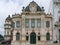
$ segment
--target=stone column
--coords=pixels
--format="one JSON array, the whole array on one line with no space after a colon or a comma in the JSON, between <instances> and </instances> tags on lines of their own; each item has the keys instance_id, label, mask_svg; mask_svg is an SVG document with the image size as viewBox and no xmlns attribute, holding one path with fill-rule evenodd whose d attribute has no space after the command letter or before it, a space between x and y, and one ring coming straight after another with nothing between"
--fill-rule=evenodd
<instances>
[{"instance_id":1,"label":"stone column","mask_svg":"<svg viewBox=\"0 0 60 45\"><path fill-rule=\"evenodd\" d=\"M45 20L44 15L42 15L41 18L41 41L45 41L46 40L45 37L45 32L44 34L45 30L45 23L44 18Z\"/></svg>"},{"instance_id":2,"label":"stone column","mask_svg":"<svg viewBox=\"0 0 60 45\"><path fill-rule=\"evenodd\" d=\"M42 15L41 20L41 26L44 30L44 18L45 20L44 15Z\"/></svg>"},{"instance_id":3,"label":"stone column","mask_svg":"<svg viewBox=\"0 0 60 45\"><path fill-rule=\"evenodd\" d=\"M22 15L22 36L21 34L22 37L21 42L22 40L21 45L25 45L25 39L26 41L25 36L25 15Z\"/></svg>"}]
</instances>

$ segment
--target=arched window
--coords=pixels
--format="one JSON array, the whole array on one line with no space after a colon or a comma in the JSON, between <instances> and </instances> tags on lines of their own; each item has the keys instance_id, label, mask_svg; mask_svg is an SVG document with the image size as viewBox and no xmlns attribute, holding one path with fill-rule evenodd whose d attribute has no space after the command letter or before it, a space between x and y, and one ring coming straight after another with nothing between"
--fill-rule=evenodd
<instances>
[{"instance_id":1,"label":"arched window","mask_svg":"<svg viewBox=\"0 0 60 45\"><path fill-rule=\"evenodd\" d=\"M20 34L18 33L16 33L16 40L20 40Z\"/></svg>"},{"instance_id":2,"label":"arched window","mask_svg":"<svg viewBox=\"0 0 60 45\"><path fill-rule=\"evenodd\" d=\"M40 36L38 36L38 41L40 41Z\"/></svg>"},{"instance_id":3,"label":"arched window","mask_svg":"<svg viewBox=\"0 0 60 45\"><path fill-rule=\"evenodd\" d=\"M38 33L38 41L40 41L40 33Z\"/></svg>"},{"instance_id":4,"label":"arched window","mask_svg":"<svg viewBox=\"0 0 60 45\"><path fill-rule=\"evenodd\" d=\"M34 28L35 28L35 19L31 19L31 27Z\"/></svg>"},{"instance_id":5,"label":"arched window","mask_svg":"<svg viewBox=\"0 0 60 45\"><path fill-rule=\"evenodd\" d=\"M11 27L14 28L15 27L15 23L13 21Z\"/></svg>"},{"instance_id":6,"label":"arched window","mask_svg":"<svg viewBox=\"0 0 60 45\"><path fill-rule=\"evenodd\" d=\"M26 36L26 41L28 41L29 37L30 36Z\"/></svg>"},{"instance_id":7,"label":"arched window","mask_svg":"<svg viewBox=\"0 0 60 45\"><path fill-rule=\"evenodd\" d=\"M21 27L20 21L16 21L16 28L20 28L20 25Z\"/></svg>"},{"instance_id":8,"label":"arched window","mask_svg":"<svg viewBox=\"0 0 60 45\"><path fill-rule=\"evenodd\" d=\"M47 33L46 36L46 40L49 41L50 39L50 33Z\"/></svg>"},{"instance_id":9,"label":"arched window","mask_svg":"<svg viewBox=\"0 0 60 45\"><path fill-rule=\"evenodd\" d=\"M25 19L25 27L28 28L29 28L29 19Z\"/></svg>"},{"instance_id":10,"label":"arched window","mask_svg":"<svg viewBox=\"0 0 60 45\"><path fill-rule=\"evenodd\" d=\"M50 21L46 21L46 27L49 28L50 26Z\"/></svg>"},{"instance_id":11,"label":"arched window","mask_svg":"<svg viewBox=\"0 0 60 45\"><path fill-rule=\"evenodd\" d=\"M30 35L30 43L32 44L36 44L36 33L34 32L33 31Z\"/></svg>"},{"instance_id":12,"label":"arched window","mask_svg":"<svg viewBox=\"0 0 60 45\"><path fill-rule=\"evenodd\" d=\"M41 28L41 19L37 19L37 27L40 28Z\"/></svg>"},{"instance_id":13,"label":"arched window","mask_svg":"<svg viewBox=\"0 0 60 45\"><path fill-rule=\"evenodd\" d=\"M29 39L28 33L26 33L26 41L30 40Z\"/></svg>"}]
</instances>

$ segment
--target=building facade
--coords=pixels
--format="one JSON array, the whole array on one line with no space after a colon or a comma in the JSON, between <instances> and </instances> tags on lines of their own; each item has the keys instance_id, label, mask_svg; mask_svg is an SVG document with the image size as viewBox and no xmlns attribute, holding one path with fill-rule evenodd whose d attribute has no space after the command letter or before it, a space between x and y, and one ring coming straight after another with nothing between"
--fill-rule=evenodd
<instances>
[{"instance_id":1,"label":"building facade","mask_svg":"<svg viewBox=\"0 0 60 45\"><path fill-rule=\"evenodd\" d=\"M54 31L56 35L55 34L56 37L56 39L59 43L60 41L60 25L59 27L60 23L60 0L53 0L53 15L54 27Z\"/></svg>"},{"instance_id":2,"label":"building facade","mask_svg":"<svg viewBox=\"0 0 60 45\"><path fill-rule=\"evenodd\" d=\"M52 15L50 14L46 14L44 11L44 7L40 7L36 2L33 1L31 2L30 3L26 8L24 7L23 6L22 13L20 14L15 14L11 16L13 17L8 16L5 21L5 26L4 24L5 28L5 40L12 39L12 40L11 44L14 45L25 45L36 44L47 43L51 43L49 42L53 40L53 25L52 27L53 24L52 19Z\"/></svg>"}]
</instances>

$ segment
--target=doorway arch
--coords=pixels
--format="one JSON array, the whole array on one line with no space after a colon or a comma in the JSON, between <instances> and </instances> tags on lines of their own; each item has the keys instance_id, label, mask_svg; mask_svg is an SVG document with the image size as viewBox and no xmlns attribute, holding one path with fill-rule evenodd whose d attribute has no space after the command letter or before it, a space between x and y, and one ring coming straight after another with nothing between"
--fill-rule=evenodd
<instances>
[{"instance_id":1,"label":"doorway arch","mask_svg":"<svg viewBox=\"0 0 60 45\"><path fill-rule=\"evenodd\" d=\"M49 31L46 35L46 40L49 41L50 39L50 35Z\"/></svg>"},{"instance_id":2,"label":"doorway arch","mask_svg":"<svg viewBox=\"0 0 60 45\"><path fill-rule=\"evenodd\" d=\"M34 32L33 31L30 35L30 44L36 44L36 33Z\"/></svg>"},{"instance_id":3,"label":"doorway arch","mask_svg":"<svg viewBox=\"0 0 60 45\"><path fill-rule=\"evenodd\" d=\"M16 39L17 41L20 40L20 33L16 33Z\"/></svg>"}]
</instances>

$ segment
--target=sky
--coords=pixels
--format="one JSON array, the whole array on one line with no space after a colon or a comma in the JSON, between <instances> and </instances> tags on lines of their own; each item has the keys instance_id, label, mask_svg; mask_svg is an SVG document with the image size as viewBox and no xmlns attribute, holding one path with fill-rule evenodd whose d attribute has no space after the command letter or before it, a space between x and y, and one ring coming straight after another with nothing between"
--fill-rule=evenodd
<instances>
[{"instance_id":1,"label":"sky","mask_svg":"<svg viewBox=\"0 0 60 45\"><path fill-rule=\"evenodd\" d=\"M8 15L11 15L12 17L12 14L19 13L19 15L22 11L22 7L24 6L25 7L32 1L34 1L32 0L0 0L0 34L4 35L4 26L5 20ZM36 2L40 7L44 6L45 12L48 13L50 8L51 2L51 0L34 0Z\"/></svg>"}]
</instances>

